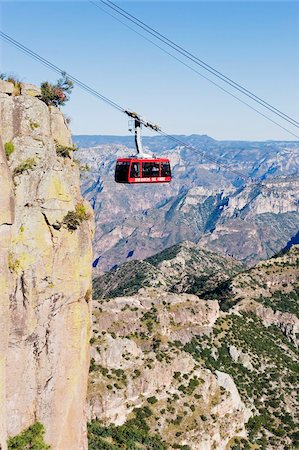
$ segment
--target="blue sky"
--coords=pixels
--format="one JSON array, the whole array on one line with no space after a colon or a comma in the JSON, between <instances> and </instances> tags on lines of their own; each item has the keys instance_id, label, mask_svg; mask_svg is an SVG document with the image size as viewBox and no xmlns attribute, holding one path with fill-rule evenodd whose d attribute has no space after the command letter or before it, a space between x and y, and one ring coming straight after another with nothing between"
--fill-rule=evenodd
<instances>
[{"instance_id":1,"label":"blue sky","mask_svg":"<svg viewBox=\"0 0 299 450\"><path fill-rule=\"evenodd\" d=\"M166 132L176 134L207 134L217 139L235 139L264 140L268 139L293 140L292 136L269 122L162 52L109 16L86 1L10 1L0 2L1 30L124 107L137 111L149 120L159 124ZM121 6L225 74L299 121L299 2L259 1L250 2L200 1L139 1L119 2ZM70 102L63 109L72 119L71 126L74 134L127 134L127 118L75 86ZM23 81L38 83L45 80L56 81L57 75L6 43L0 40L0 71L14 73ZM296 129L279 121L295 133ZM201 69L204 75L209 75Z\"/></svg>"}]
</instances>

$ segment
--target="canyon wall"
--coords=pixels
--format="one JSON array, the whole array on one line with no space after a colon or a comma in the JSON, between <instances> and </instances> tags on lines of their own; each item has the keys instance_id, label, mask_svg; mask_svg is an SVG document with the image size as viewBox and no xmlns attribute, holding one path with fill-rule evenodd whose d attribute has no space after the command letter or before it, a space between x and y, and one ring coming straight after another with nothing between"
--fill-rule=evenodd
<instances>
[{"instance_id":1,"label":"canyon wall","mask_svg":"<svg viewBox=\"0 0 299 450\"><path fill-rule=\"evenodd\" d=\"M51 445L51 449L68 450L87 449L85 405L88 372L91 307L91 274L93 223L92 210L80 195L79 168L73 157L71 134L63 115L58 108L47 105L40 100L40 90L31 84L15 85L1 80L0 87L0 131L1 139L0 176L1 180L0 209L1 268L0 273L1 334L0 345L0 444L5 450L7 437L15 436L37 421L45 426L45 441ZM59 151L63 147L69 149L64 157Z\"/></svg>"}]
</instances>

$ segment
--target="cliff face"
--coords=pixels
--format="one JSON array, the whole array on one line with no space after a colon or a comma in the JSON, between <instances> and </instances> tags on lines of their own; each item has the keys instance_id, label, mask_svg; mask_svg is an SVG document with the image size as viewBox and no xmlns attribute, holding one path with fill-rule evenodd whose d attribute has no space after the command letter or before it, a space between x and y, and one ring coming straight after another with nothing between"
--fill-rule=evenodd
<instances>
[{"instance_id":1,"label":"cliff face","mask_svg":"<svg viewBox=\"0 0 299 450\"><path fill-rule=\"evenodd\" d=\"M92 212L80 195L79 170L72 157L57 156L56 145L71 146L70 132L59 109L48 106L38 99L39 91L34 86L22 85L20 95L13 95L13 84L2 82L0 98L0 130L2 142L10 154L7 167L6 158L2 151L1 172L0 234L1 240L1 259L4 263L0 273L1 293L1 334L0 379L1 413L7 417L0 418L1 448L6 449L6 437L16 435L36 421L42 422L45 426L47 443L55 450L85 449L87 445L86 435L85 404L89 357L89 344L91 304L91 241L93 232ZM70 212L81 215L76 227L68 219L72 218ZM12 206L15 202L15 216L13 221ZM11 324L8 337L9 319ZM13 198L11 192L13 179ZM4 367L6 358L6 374Z\"/></svg>"},{"instance_id":2,"label":"cliff face","mask_svg":"<svg viewBox=\"0 0 299 450\"><path fill-rule=\"evenodd\" d=\"M9 248L11 237L12 224L14 219L14 201L12 187L12 180L2 145L0 139L0 183L1 187L0 194L0 240L1 244L0 249L0 308L1 312L0 317L0 406L0 448L6 448L5 435L6 437L6 403L5 399L6 391L6 372L5 368L8 342L9 322L9 283L11 278L8 266Z\"/></svg>"}]
</instances>

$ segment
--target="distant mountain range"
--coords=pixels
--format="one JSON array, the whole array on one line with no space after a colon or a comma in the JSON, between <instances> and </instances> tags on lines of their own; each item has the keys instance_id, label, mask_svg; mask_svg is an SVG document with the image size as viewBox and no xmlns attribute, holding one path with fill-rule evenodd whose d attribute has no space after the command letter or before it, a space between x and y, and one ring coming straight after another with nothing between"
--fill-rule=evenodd
<instances>
[{"instance_id":1,"label":"distant mountain range","mask_svg":"<svg viewBox=\"0 0 299 450\"><path fill-rule=\"evenodd\" d=\"M173 170L173 180L169 185L143 186L118 185L114 181L114 168L116 158L134 153L133 137L105 136L74 136L74 140L81 149L75 154L82 164L88 164L90 171L82 173L82 193L91 203L96 215L96 232L94 242L94 273L102 273L130 259L144 259L166 248L186 240L198 243L205 247L233 257L249 266L270 256L297 241L299 225L299 182L298 178L299 156L299 142L268 142L217 141L207 136L192 135L178 137L195 148L173 146L173 142L164 136L144 137L144 146L158 155L170 157ZM205 161L202 151L218 160L223 166ZM245 177L239 177L230 170L242 173Z\"/></svg>"}]
</instances>

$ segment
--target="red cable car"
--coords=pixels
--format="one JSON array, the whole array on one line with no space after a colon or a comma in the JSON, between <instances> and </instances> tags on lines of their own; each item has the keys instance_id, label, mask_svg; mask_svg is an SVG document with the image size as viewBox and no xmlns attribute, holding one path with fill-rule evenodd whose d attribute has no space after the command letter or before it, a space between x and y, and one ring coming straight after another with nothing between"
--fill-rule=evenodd
<instances>
[{"instance_id":1,"label":"red cable car","mask_svg":"<svg viewBox=\"0 0 299 450\"><path fill-rule=\"evenodd\" d=\"M141 126L142 124L155 130L155 131L159 131L158 126L145 121L137 114L133 112L126 111L127 114L135 120L129 122L129 131L135 131L135 143L137 152L136 156L125 158L118 158L116 163L115 174L115 181L118 183L127 183L131 184L146 183L163 183L171 181L171 171L169 158L156 158L155 156L148 154L143 151L141 137Z\"/></svg>"},{"instance_id":2,"label":"red cable car","mask_svg":"<svg viewBox=\"0 0 299 450\"><path fill-rule=\"evenodd\" d=\"M115 181L119 183L162 183L171 181L171 172L170 163L168 159L161 158L143 159L132 157L130 158L121 158L117 159L115 174Z\"/></svg>"}]
</instances>

